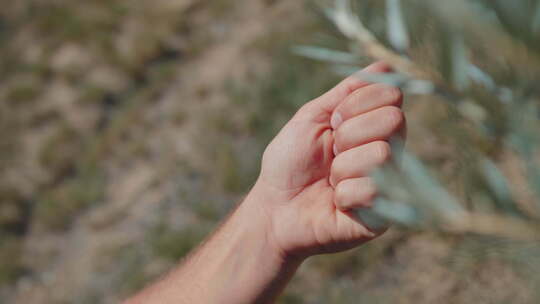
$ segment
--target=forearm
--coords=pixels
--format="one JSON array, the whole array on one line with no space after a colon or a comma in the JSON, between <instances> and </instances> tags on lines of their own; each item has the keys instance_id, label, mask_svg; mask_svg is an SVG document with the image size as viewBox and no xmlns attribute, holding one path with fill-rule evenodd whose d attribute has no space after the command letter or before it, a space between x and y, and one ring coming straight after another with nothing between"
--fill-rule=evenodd
<instances>
[{"instance_id":1,"label":"forearm","mask_svg":"<svg viewBox=\"0 0 540 304\"><path fill-rule=\"evenodd\" d=\"M284 257L272 241L272 236L268 229L267 219L255 201L265 199L252 193L246 199L214 235L182 264L162 280L144 291L127 303L231 303L271 303L281 291L299 266L300 260Z\"/></svg>"},{"instance_id":2,"label":"forearm","mask_svg":"<svg viewBox=\"0 0 540 304\"><path fill-rule=\"evenodd\" d=\"M178 303L182 304L245 303L271 303L290 280L303 258L314 254L344 251L369 241L384 231L373 231L350 211L371 208L377 189L368 174L391 159L390 147L387 141L403 129L405 120L400 109L402 95L397 89L380 85L372 85L354 77L350 77L325 94L302 107L269 145L264 153L259 181L246 199L213 236L165 278L132 299L130 303ZM390 68L381 62L366 68L364 72L375 73L389 72Z\"/></svg>"}]
</instances>

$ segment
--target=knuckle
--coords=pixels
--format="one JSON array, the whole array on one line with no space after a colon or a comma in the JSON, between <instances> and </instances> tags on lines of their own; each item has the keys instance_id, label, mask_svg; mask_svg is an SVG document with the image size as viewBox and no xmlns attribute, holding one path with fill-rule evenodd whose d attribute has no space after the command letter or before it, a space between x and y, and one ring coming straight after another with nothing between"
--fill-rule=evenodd
<instances>
[{"instance_id":1,"label":"knuckle","mask_svg":"<svg viewBox=\"0 0 540 304\"><path fill-rule=\"evenodd\" d=\"M375 157L377 160L378 164L382 164L390 160L392 155L391 148L389 143L384 141L378 141L373 143L374 149L374 153Z\"/></svg>"},{"instance_id":2,"label":"knuckle","mask_svg":"<svg viewBox=\"0 0 540 304\"><path fill-rule=\"evenodd\" d=\"M378 189L375 183L371 180L370 180L366 182L364 187L365 187L364 191L365 195L365 201L372 201L377 197L378 193Z\"/></svg>"},{"instance_id":3,"label":"knuckle","mask_svg":"<svg viewBox=\"0 0 540 304\"><path fill-rule=\"evenodd\" d=\"M384 120L385 121L390 125L393 130L399 129L404 123L405 119L403 111L397 107L393 106L388 106L383 108Z\"/></svg>"},{"instance_id":4,"label":"knuckle","mask_svg":"<svg viewBox=\"0 0 540 304\"><path fill-rule=\"evenodd\" d=\"M402 91L399 88L391 86L385 86L383 89L383 93L385 97L386 98L391 101L393 102L391 103L397 106L401 105L402 99L403 99L403 95Z\"/></svg>"},{"instance_id":5,"label":"knuckle","mask_svg":"<svg viewBox=\"0 0 540 304\"><path fill-rule=\"evenodd\" d=\"M330 113L324 111L320 104L315 100L302 106L294 115L293 120L299 120L315 122L321 122L326 121L330 118Z\"/></svg>"}]
</instances>

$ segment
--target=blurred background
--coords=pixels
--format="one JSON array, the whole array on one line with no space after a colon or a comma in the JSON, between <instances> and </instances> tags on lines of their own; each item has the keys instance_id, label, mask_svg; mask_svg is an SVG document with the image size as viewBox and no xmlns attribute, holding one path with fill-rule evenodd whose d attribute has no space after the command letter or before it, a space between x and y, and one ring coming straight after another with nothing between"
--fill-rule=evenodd
<instances>
[{"instance_id":1,"label":"blurred background","mask_svg":"<svg viewBox=\"0 0 540 304\"><path fill-rule=\"evenodd\" d=\"M202 240L246 193L257 177L262 150L298 107L333 86L347 73L373 61L378 52L365 52L356 34L328 10L333 1L234 0L100 0L90 1L46 0L4 1L0 21L0 303L116 303L166 272ZM352 8L382 45L405 57L441 73L428 81L411 83L401 78L381 79L408 85L405 108L409 124L407 148L425 164L417 175L430 171L438 180L424 187L440 191L428 195L450 194L466 210L504 216L501 224L430 230L431 224L412 225L413 220L404 219L380 240L353 251L310 259L301 269L278 303L535 303L540 299L534 274L539 271L539 243L512 237L538 225L535 188L540 176L527 170L536 157L538 86L538 31L540 27L540 7L536 1L492 1L500 6L477 11L498 27L467 22L466 13L454 20L460 27L448 31L449 19L440 14L460 13L444 7L436 11L428 1L401 1L358 1ZM450 94L438 94L433 85L445 87ZM478 9L487 1L455 1L471 3Z\"/></svg>"}]
</instances>

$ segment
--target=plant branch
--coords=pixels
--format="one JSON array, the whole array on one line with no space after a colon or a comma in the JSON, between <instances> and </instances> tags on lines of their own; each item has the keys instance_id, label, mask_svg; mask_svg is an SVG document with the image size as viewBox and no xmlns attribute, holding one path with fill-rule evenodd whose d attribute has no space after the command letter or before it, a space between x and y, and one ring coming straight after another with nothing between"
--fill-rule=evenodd
<instances>
[{"instance_id":1,"label":"plant branch","mask_svg":"<svg viewBox=\"0 0 540 304\"><path fill-rule=\"evenodd\" d=\"M420 66L409 59L390 49L385 46L367 29L358 16L351 13L349 0L339 0L331 17L339 30L351 39L359 42L363 47L365 53L369 56L377 60L384 61L393 67L396 71L415 79L426 80L431 82L435 88L435 92L450 102L453 103L464 99L457 93L443 85L443 81L438 73Z\"/></svg>"},{"instance_id":2,"label":"plant branch","mask_svg":"<svg viewBox=\"0 0 540 304\"><path fill-rule=\"evenodd\" d=\"M514 239L526 241L540 241L540 226L535 223L530 223L514 217L500 215L479 213L475 212L465 212L449 219L445 225L443 225L443 230L452 233L459 233L457 234L469 233Z\"/></svg>"}]
</instances>

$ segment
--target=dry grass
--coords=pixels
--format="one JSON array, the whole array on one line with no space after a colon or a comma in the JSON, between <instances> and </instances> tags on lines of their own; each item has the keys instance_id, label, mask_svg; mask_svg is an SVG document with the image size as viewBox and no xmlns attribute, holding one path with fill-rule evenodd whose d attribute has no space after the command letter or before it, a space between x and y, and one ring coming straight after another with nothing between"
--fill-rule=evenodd
<instances>
[{"instance_id":1,"label":"dry grass","mask_svg":"<svg viewBox=\"0 0 540 304\"><path fill-rule=\"evenodd\" d=\"M113 303L162 274L189 251L227 214L256 179L262 149L300 105L333 86L340 78L330 72L328 66L293 55L290 50L292 45L309 43L342 49L346 44L318 11L309 10L310 5L281 1L251 1L240 4L234 1L158 1L151 5L141 0L128 5L123 1L97 1L83 4L60 1L53 5L36 1L26 6L15 3L6 8L13 30L13 43L0 48L5 63L0 69L0 188L0 296L12 303L62 303L76 301L84 303ZM484 262L491 250L470 254L471 239L413 232L398 228L378 242L344 254L316 257L305 265L278 303L431 303L444 297L452 303L491 303L512 299L525 304L528 299L524 283L526 275L498 255ZM440 168L449 182L464 177L463 164L448 162L449 154L464 162L458 143L447 133L453 113L442 104L435 109L423 100L413 100L405 107L410 114L412 149ZM498 285L499 274L506 287Z\"/></svg>"}]
</instances>

